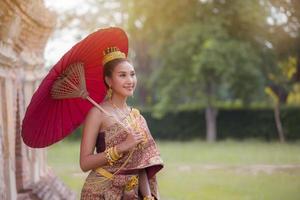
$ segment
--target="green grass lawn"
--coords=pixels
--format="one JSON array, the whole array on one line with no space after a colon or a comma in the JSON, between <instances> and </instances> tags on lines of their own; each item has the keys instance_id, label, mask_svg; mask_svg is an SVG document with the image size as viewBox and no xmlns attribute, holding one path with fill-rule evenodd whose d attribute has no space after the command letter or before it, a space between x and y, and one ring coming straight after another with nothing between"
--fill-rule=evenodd
<instances>
[{"instance_id":1,"label":"green grass lawn","mask_svg":"<svg viewBox=\"0 0 300 200\"><path fill-rule=\"evenodd\" d=\"M211 144L206 143L202 141L182 142L159 142L158 144L166 167L158 174L159 188L162 200L271 200L300 200L300 142L290 143L291 144L268 143L250 140L241 142L233 141L228 140ZM79 142L72 142L64 141L49 148L48 153L48 163L62 180L69 186L79 194L83 183L87 173L83 173L79 167Z\"/></svg>"}]
</instances>

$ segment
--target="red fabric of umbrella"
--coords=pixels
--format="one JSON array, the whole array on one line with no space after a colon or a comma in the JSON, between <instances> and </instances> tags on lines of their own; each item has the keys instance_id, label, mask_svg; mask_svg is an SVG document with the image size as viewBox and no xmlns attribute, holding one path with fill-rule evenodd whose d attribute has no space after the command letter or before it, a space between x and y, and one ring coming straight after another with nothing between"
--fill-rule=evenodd
<instances>
[{"instance_id":1,"label":"red fabric of umbrella","mask_svg":"<svg viewBox=\"0 0 300 200\"><path fill-rule=\"evenodd\" d=\"M35 148L40 148L48 146L63 139L68 135L82 123L88 111L93 105L86 100L81 98L63 99L53 99L50 94L53 83L66 68L73 63L80 62L84 64L85 77L87 90L89 92L89 96L99 104L104 98L106 94L106 90L103 78L103 68L102 64L103 52L107 47L117 47L127 55L128 51L128 39L125 32L121 29L112 27L111 28L101 29L89 35L70 49L49 72L40 85L36 92L35 92L27 109L22 124L22 138L26 145Z\"/></svg>"}]
</instances>

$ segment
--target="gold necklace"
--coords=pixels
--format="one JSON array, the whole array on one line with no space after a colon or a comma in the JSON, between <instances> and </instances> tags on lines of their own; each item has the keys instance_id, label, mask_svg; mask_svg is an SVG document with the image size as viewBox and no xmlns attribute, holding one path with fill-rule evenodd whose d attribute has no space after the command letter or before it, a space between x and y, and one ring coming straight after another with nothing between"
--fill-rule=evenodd
<instances>
[{"instance_id":1,"label":"gold necklace","mask_svg":"<svg viewBox=\"0 0 300 200\"><path fill-rule=\"evenodd\" d=\"M112 102L112 100L109 100L109 101L113 107L117 110L117 112L125 117L128 115L128 114L122 111L117 105ZM127 107L128 107L128 106L127 105Z\"/></svg>"},{"instance_id":2,"label":"gold necklace","mask_svg":"<svg viewBox=\"0 0 300 200\"><path fill-rule=\"evenodd\" d=\"M121 109L115 104L111 101L111 100L110 98L110 102L117 111L122 115L124 115L124 117L127 123L131 129L137 132L141 132L142 133L144 138L144 142L143 142L144 144L147 140L147 137L145 133L143 132L138 124L137 120L133 117L131 112L130 111L128 115L121 111ZM143 144L141 142L137 147L139 148L137 149L141 149L143 148ZM129 119L128 117L129 115Z\"/></svg>"},{"instance_id":3,"label":"gold necklace","mask_svg":"<svg viewBox=\"0 0 300 200\"><path fill-rule=\"evenodd\" d=\"M108 101L110 102L112 106L116 109L119 114L123 115L124 118L129 126L132 127L134 124L130 111L129 110L129 114L128 113L124 113L117 105L112 102L112 100ZM129 116L129 119L128 117Z\"/></svg>"}]
</instances>

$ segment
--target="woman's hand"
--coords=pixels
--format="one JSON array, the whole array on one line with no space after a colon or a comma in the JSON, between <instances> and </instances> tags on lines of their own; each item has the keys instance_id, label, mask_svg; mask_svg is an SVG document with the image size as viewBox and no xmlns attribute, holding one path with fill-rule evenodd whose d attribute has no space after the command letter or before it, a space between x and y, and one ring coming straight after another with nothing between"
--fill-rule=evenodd
<instances>
[{"instance_id":1,"label":"woman's hand","mask_svg":"<svg viewBox=\"0 0 300 200\"><path fill-rule=\"evenodd\" d=\"M134 133L130 132L127 136L127 137L125 141L118 145L117 146L117 151L121 153L126 152L131 150L135 147L140 143L143 142L144 138L143 134L139 133L141 132L136 132Z\"/></svg>"}]
</instances>

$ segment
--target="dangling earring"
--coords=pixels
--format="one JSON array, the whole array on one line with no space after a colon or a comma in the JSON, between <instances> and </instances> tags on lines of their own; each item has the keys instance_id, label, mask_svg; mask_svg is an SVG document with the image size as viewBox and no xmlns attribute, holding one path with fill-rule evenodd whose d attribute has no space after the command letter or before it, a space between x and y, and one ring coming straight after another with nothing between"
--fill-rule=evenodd
<instances>
[{"instance_id":1,"label":"dangling earring","mask_svg":"<svg viewBox=\"0 0 300 200\"><path fill-rule=\"evenodd\" d=\"M109 88L107 92L107 95L109 99L111 99L113 91L112 90L111 86L109 86Z\"/></svg>"}]
</instances>

